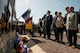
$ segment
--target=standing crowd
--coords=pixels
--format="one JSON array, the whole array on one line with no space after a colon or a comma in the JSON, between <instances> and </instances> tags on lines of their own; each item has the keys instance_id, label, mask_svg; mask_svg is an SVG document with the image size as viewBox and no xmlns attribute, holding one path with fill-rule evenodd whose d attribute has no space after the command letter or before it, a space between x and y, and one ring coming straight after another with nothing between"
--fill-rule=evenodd
<instances>
[{"instance_id":1,"label":"standing crowd","mask_svg":"<svg viewBox=\"0 0 80 53\"><path fill-rule=\"evenodd\" d=\"M40 33L40 37L42 33L44 34L44 38L46 38L47 37L47 39L50 39L51 38L50 36L51 36L51 30L52 30L52 28L53 28L54 31L54 34L55 34L55 41L59 42L59 43L63 43L63 31L65 31L66 32L66 36L68 41L67 43L67 45L72 46L72 47L76 47L77 44L77 33L79 29L78 29L78 25L80 22L79 18L80 18L80 15L79 12L76 11L74 11L74 7L72 6L71 7L67 7L65 9L66 10L66 13L64 17L62 16L62 12L59 12L57 11L55 12L55 16L54 17L51 15L51 11L48 10L47 13L41 19L39 19L38 28L39 30L38 31ZM53 26L53 27L52 26ZM52 28L51 28L52 27Z\"/></svg>"}]
</instances>

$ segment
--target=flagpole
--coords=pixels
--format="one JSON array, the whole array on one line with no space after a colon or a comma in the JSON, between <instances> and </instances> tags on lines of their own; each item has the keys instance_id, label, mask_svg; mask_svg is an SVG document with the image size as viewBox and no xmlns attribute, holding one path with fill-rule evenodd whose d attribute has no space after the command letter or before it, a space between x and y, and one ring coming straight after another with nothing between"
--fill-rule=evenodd
<instances>
[{"instance_id":1,"label":"flagpole","mask_svg":"<svg viewBox=\"0 0 80 53\"><path fill-rule=\"evenodd\" d=\"M18 21L21 17L18 17L20 18L17 18Z\"/></svg>"}]
</instances>

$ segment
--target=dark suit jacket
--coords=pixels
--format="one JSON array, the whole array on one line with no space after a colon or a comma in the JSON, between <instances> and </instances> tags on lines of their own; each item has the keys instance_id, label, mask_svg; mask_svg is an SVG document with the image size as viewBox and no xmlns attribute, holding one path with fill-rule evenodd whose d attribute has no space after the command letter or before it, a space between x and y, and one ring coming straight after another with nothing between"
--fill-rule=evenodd
<instances>
[{"instance_id":1,"label":"dark suit jacket","mask_svg":"<svg viewBox=\"0 0 80 53\"><path fill-rule=\"evenodd\" d=\"M53 18L53 17L54 16L51 15L47 16L46 24L47 26L51 26Z\"/></svg>"}]
</instances>

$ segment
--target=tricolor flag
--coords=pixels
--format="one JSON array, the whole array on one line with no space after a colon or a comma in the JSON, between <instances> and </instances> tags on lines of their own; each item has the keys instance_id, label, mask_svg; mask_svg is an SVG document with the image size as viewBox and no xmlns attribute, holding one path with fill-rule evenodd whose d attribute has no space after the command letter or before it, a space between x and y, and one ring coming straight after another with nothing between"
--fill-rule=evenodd
<instances>
[{"instance_id":1,"label":"tricolor flag","mask_svg":"<svg viewBox=\"0 0 80 53\"><path fill-rule=\"evenodd\" d=\"M23 13L21 17L25 18L23 19L30 18L30 16L31 10L29 8L24 14Z\"/></svg>"},{"instance_id":2,"label":"tricolor flag","mask_svg":"<svg viewBox=\"0 0 80 53\"><path fill-rule=\"evenodd\" d=\"M27 18L26 21L26 23L32 23L32 19L33 17L29 18Z\"/></svg>"},{"instance_id":3,"label":"tricolor flag","mask_svg":"<svg viewBox=\"0 0 80 53\"><path fill-rule=\"evenodd\" d=\"M30 17L31 10L29 8L24 14L23 13L21 17L23 17L26 23L32 23L32 17Z\"/></svg>"}]
</instances>

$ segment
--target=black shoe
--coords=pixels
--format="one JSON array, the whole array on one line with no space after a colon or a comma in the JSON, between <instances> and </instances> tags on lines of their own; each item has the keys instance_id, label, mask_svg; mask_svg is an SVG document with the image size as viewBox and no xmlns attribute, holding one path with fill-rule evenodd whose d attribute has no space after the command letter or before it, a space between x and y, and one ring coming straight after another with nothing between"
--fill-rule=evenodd
<instances>
[{"instance_id":1,"label":"black shoe","mask_svg":"<svg viewBox=\"0 0 80 53\"><path fill-rule=\"evenodd\" d=\"M61 42L58 40L56 40L56 42Z\"/></svg>"},{"instance_id":2,"label":"black shoe","mask_svg":"<svg viewBox=\"0 0 80 53\"><path fill-rule=\"evenodd\" d=\"M69 42L64 43L67 44L69 44Z\"/></svg>"},{"instance_id":3,"label":"black shoe","mask_svg":"<svg viewBox=\"0 0 80 53\"><path fill-rule=\"evenodd\" d=\"M57 41L57 39L54 39L54 41Z\"/></svg>"},{"instance_id":4,"label":"black shoe","mask_svg":"<svg viewBox=\"0 0 80 53\"><path fill-rule=\"evenodd\" d=\"M60 41L61 44L64 42Z\"/></svg>"},{"instance_id":5,"label":"black shoe","mask_svg":"<svg viewBox=\"0 0 80 53\"><path fill-rule=\"evenodd\" d=\"M40 35L41 37L41 34Z\"/></svg>"},{"instance_id":6,"label":"black shoe","mask_svg":"<svg viewBox=\"0 0 80 53\"><path fill-rule=\"evenodd\" d=\"M68 46L72 46L72 44L67 44Z\"/></svg>"},{"instance_id":7,"label":"black shoe","mask_svg":"<svg viewBox=\"0 0 80 53\"><path fill-rule=\"evenodd\" d=\"M51 39L49 38L48 38L49 40Z\"/></svg>"},{"instance_id":8,"label":"black shoe","mask_svg":"<svg viewBox=\"0 0 80 53\"><path fill-rule=\"evenodd\" d=\"M45 38L47 37L42 37Z\"/></svg>"}]
</instances>

